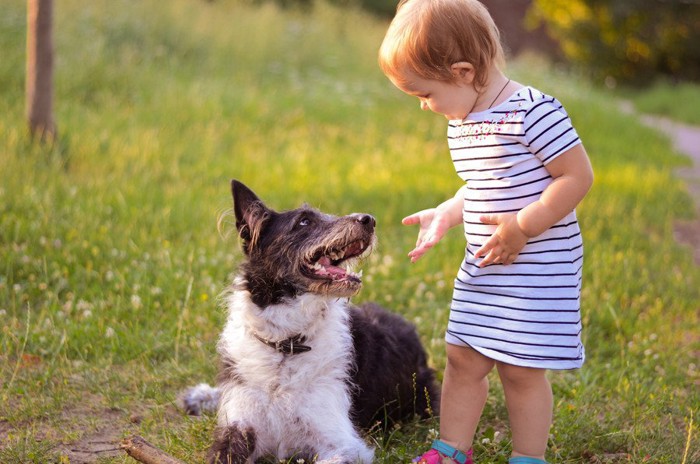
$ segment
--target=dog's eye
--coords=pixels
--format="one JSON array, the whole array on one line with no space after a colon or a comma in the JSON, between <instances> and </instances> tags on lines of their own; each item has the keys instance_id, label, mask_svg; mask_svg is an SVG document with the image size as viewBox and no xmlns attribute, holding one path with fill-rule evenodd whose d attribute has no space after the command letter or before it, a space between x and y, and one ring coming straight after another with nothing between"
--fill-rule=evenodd
<instances>
[{"instance_id":1,"label":"dog's eye","mask_svg":"<svg viewBox=\"0 0 700 464\"><path fill-rule=\"evenodd\" d=\"M298 225L301 226L307 226L309 225L311 221L307 218L303 218L299 220Z\"/></svg>"}]
</instances>

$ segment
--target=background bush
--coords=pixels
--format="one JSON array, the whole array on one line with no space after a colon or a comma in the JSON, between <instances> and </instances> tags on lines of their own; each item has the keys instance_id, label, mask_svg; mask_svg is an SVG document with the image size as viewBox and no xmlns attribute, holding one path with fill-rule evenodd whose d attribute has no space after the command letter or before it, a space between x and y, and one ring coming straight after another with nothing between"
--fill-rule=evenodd
<instances>
[{"instance_id":1,"label":"background bush","mask_svg":"<svg viewBox=\"0 0 700 464\"><path fill-rule=\"evenodd\" d=\"M697 80L700 75L700 4L691 1L633 0L534 0L528 13L528 21L531 26L544 24L549 34L558 42L565 57L577 66L587 70L597 79L611 78L630 83L647 83L660 74L680 78Z\"/></svg>"}]
</instances>

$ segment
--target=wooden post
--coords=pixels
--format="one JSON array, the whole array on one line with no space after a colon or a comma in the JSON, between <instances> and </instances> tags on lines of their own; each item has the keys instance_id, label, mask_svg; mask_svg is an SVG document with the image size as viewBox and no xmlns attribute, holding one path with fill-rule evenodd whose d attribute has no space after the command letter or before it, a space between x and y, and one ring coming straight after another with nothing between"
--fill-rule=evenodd
<instances>
[{"instance_id":1,"label":"wooden post","mask_svg":"<svg viewBox=\"0 0 700 464\"><path fill-rule=\"evenodd\" d=\"M40 137L42 141L54 141L56 134L56 127L53 116L53 41L52 37L53 23L53 0L27 0L27 56L26 79L26 114L31 135Z\"/></svg>"}]
</instances>

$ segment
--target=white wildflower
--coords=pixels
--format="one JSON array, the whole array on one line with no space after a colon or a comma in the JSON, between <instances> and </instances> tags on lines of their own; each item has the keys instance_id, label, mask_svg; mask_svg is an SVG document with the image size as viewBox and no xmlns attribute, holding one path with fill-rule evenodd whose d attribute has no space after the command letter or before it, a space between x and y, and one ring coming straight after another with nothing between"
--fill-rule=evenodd
<instances>
[{"instance_id":1,"label":"white wildflower","mask_svg":"<svg viewBox=\"0 0 700 464\"><path fill-rule=\"evenodd\" d=\"M76 305L76 309L79 311L88 311L92 309L93 305L90 303L82 299L80 299Z\"/></svg>"},{"instance_id":2,"label":"white wildflower","mask_svg":"<svg viewBox=\"0 0 700 464\"><path fill-rule=\"evenodd\" d=\"M135 294L131 296L131 304L133 308L137 310L142 308L143 306L141 298L137 295Z\"/></svg>"}]
</instances>

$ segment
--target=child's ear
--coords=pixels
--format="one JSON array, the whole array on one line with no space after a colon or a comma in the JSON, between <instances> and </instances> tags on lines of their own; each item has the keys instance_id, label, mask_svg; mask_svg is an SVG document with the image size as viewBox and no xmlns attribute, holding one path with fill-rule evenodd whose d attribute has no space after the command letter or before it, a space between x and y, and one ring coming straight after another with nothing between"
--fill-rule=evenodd
<instances>
[{"instance_id":1,"label":"child's ear","mask_svg":"<svg viewBox=\"0 0 700 464\"><path fill-rule=\"evenodd\" d=\"M457 62L452 64L450 68L451 72L455 79L465 84L470 85L474 81L475 75L475 70L474 66L470 63L466 62Z\"/></svg>"}]
</instances>

